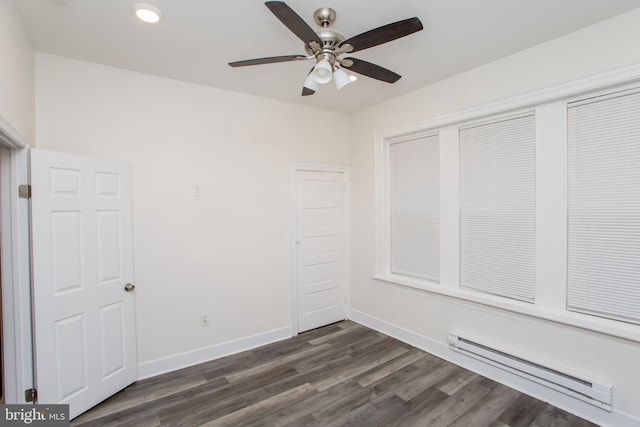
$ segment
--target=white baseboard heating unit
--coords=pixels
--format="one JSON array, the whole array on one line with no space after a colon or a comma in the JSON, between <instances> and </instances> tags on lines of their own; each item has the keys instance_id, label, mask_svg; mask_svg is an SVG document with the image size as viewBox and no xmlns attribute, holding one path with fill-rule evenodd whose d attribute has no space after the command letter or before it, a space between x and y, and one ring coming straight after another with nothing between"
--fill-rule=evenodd
<instances>
[{"instance_id":1,"label":"white baseboard heating unit","mask_svg":"<svg viewBox=\"0 0 640 427\"><path fill-rule=\"evenodd\" d=\"M520 357L480 343L475 339L453 331L449 335L449 345L451 349L512 373L571 396L611 412L612 408L612 386L595 382L591 380L577 377L573 375L553 369Z\"/></svg>"}]
</instances>

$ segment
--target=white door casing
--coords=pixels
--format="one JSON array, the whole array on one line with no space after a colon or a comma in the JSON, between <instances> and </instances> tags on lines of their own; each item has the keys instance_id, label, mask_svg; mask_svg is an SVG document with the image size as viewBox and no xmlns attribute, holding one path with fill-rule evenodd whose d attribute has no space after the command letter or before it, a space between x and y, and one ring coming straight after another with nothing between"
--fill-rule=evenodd
<instances>
[{"instance_id":1,"label":"white door casing","mask_svg":"<svg viewBox=\"0 0 640 427\"><path fill-rule=\"evenodd\" d=\"M294 172L295 186L295 274L297 332L301 332L342 320L346 318L346 260L347 256L345 207L346 179L344 171L324 170L299 170Z\"/></svg>"},{"instance_id":2,"label":"white door casing","mask_svg":"<svg viewBox=\"0 0 640 427\"><path fill-rule=\"evenodd\" d=\"M136 380L137 376L134 292L124 292L125 284L133 282L131 172L128 164L31 149L33 294L36 380L39 403L70 403L70 417L73 418Z\"/></svg>"}]
</instances>

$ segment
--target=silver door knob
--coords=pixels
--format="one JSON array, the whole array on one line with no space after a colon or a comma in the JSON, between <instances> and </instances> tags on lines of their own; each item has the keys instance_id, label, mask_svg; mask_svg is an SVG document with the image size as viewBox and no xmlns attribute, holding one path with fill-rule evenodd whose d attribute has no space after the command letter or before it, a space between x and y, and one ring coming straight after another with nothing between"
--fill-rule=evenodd
<instances>
[{"instance_id":1,"label":"silver door knob","mask_svg":"<svg viewBox=\"0 0 640 427\"><path fill-rule=\"evenodd\" d=\"M127 292L130 292L134 290L135 289L135 285L131 284L132 283L128 283L124 286L124 290Z\"/></svg>"}]
</instances>

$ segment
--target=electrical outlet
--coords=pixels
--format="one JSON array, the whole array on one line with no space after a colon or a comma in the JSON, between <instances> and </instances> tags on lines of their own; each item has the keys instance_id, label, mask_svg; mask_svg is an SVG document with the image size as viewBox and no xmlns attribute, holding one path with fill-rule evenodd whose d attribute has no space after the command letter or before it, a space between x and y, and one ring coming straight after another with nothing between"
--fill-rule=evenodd
<instances>
[{"instance_id":1,"label":"electrical outlet","mask_svg":"<svg viewBox=\"0 0 640 427\"><path fill-rule=\"evenodd\" d=\"M204 312L205 313L201 313L200 318L200 322L202 327L209 326L209 318L208 313Z\"/></svg>"}]
</instances>

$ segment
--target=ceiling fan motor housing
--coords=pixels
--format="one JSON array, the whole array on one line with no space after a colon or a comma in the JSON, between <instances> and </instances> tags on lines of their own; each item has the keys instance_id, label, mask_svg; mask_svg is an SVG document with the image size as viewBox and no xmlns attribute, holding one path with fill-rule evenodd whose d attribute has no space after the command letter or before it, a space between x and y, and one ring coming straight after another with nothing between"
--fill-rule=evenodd
<instances>
[{"instance_id":1,"label":"ceiling fan motor housing","mask_svg":"<svg viewBox=\"0 0 640 427\"><path fill-rule=\"evenodd\" d=\"M335 10L326 6L315 11L314 15L314 19L317 24L322 27L327 27L331 25L335 22L337 14Z\"/></svg>"},{"instance_id":2,"label":"ceiling fan motor housing","mask_svg":"<svg viewBox=\"0 0 640 427\"><path fill-rule=\"evenodd\" d=\"M323 44L319 50L317 46L310 45L310 49L319 61L319 59L325 59L333 65L337 55L335 51L341 42L342 43L346 38L338 31L329 27L335 22L337 15L334 9L326 7L315 10L314 17L315 23L323 28L317 32L318 37L322 40Z\"/></svg>"},{"instance_id":3,"label":"ceiling fan motor housing","mask_svg":"<svg viewBox=\"0 0 640 427\"><path fill-rule=\"evenodd\" d=\"M323 41L324 47L334 47L346 39L342 34L335 30L330 28L324 28L318 31L317 33L321 40Z\"/></svg>"}]
</instances>

